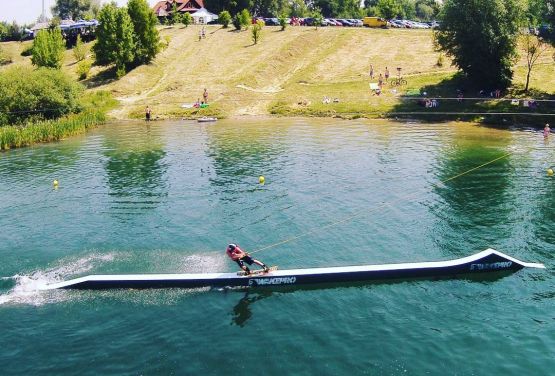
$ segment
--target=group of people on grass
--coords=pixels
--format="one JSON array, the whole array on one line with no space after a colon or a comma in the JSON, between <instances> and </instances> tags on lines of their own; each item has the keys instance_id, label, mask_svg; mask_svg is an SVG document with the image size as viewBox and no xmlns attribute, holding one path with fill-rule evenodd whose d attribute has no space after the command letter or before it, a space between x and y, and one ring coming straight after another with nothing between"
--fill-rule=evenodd
<instances>
[{"instance_id":1,"label":"group of people on grass","mask_svg":"<svg viewBox=\"0 0 555 376\"><path fill-rule=\"evenodd\" d=\"M201 102L199 97L195 103L194 103L192 107L195 108L204 108L208 107L208 91L205 87L202 95L203 99ZM147 121L151 121L152 119L152 111L151 109L148 105L145 110L145 120Z\"/></svg>"}]
</instances>

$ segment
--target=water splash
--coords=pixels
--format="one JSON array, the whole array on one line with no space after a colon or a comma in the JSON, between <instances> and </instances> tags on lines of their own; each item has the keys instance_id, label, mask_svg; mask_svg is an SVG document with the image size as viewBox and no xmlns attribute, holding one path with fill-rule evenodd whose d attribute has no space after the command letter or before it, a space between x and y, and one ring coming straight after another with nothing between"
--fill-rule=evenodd
<instances>
[{"instance_id":1,"label":"water splash","mask_svg":"<svg viewBox=\"0 0 555 376\"><path fill-rule=\"evenodd\" d=\"M77 258L68 258L60 260L55 266L44 270L39 270L26 274L0 278L1 285L11 289L5 294L0 294L0 306L6 304L25 304L37 306L65 301L71 299L108 298L143 305L172 305L184 296L210 290L208 289L172 289L172 291L136 291L130 290L98 291L94 293L63 290L42 290L46 285L81 276L106 264L123 259L128 263L134 264L135 258L140 258L142 263L147 265L148 272L169 273L202 273L222 271L228 266L227 258L219 253L212 252L204 254L183 255L160 250L146 255L141 253L133 255L126 253L91 254Z\"/></svg>"},{"instance_id":2,"label":"water splash","mask_svg":"<svg viewBox=\"0 0 555 376\"><path fill-rule=\"evenodd\" d=\"M44 270L38 270L26 275L16 275L9 277L2 277L2 281L9 281L14 284L13 288L5 294L0 295L0 305L9 304L26 304L38 306L49 303L59 302L67 299L67 293L63 291L39 291L48 284L62 281L63 280L89 271L101 264L114 261L115 256L112 252L108 254L91 254L75 260L67 259L61 260L57 266Z\"/></svg>"}]
</instances>

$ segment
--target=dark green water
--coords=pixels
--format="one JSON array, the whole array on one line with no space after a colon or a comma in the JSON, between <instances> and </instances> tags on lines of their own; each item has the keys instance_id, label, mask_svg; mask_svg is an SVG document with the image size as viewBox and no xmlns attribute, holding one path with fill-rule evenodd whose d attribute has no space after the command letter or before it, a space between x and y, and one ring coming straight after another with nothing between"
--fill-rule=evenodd
<instances>
[{"instance_id":1,"label":"dark green water","mask_svg":"<svg viewBox=\"0 0 555 376\"><path fill-rule=\"evenodd\" d=\"M1 374L104 375L231 375L245 372L268 375L549 375L555 368L555 227L555 178L546 177L545 169L555 164L554 144L544 143L540 132L495 130L460 124L379 123L331 120L232 120L205 125L189 122L170 122L110 124L79 138L0 154L0 364ZM223 252L228 241L253 250L320 228L356 213L361 213L350 220L256 254L264 261L286 268L445 260L461 257L491 247L526 261L545 263L547 270L527 270L494 279L422 281L268 291L183 290L37 293L36 285L93 273L132 273L230 271L236 269ZM508 157L442 185L444 180L509 152ZM266 185L258 185L258 175L266 176ZM55 191L51 184L55 178L61 183Z\"/></svg>"}]
</instances>

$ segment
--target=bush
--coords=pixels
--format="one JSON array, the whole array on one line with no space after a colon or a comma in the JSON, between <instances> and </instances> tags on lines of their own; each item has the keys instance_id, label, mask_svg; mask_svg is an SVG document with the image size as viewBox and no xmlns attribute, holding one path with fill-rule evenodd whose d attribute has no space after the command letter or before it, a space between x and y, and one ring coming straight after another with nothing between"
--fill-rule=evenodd
<instances>
[{"instance_id":1,"label":"bush","mask_svg":"<svg viewBox=\"0 0 555 376\"><path fill-rule=\"evenodd\" d=\"M242 27L248 28L251 24L252 22L252 18L248 10L247 9L243 9L240 13L239 16L240 22Z\"/></svg>"},{"instance_id":2,"label":"bush","mask_svg":"<svg viewBox=\"0 0 555 376\"><path fill-rule=\"evenodd\" d=\"M225 10L221 12L220 12L218 16L218 21L223 27L224 28L228 28L229 25L231 21L231 16L229 12Z\"/></svg>"},{"instance_id":3,"label":"bush","mask_svg":"<svg viewBox=\"0 0 555 376\"><path fill-rule=\"evenodd\" d=\"M192 25L193 20L192 16L188 13L184 13L181 20L182 24L186 27L188 27L191 23Z\"/></svg>"},{"instance_id":4,"label":"bush","mask_svg":"<svg viewBox=\"0 0 555 376\"><path fill-rule=\"evenodd\" d=\"M288 25L286 16L284 15L280 15L278 19L279 24L281 27L281 31L284 31L287 26Z\"/></svg>"},{"instance_id":5,"label":"bush","mask_svg":"<svg viewBox=\"0 0 555 376\"><path fill-rule=\"evenodd\" d=\"M77 62L81 62L82 61L86 58L87 51L85 46L82 40L80 35L78 33L75 46L73 49L73 54Z\"/></svg>"},{"instance_id":6,"label":"bush","mask_svg":"<svg viewBox=\"0 0 555 376\"><path fill-rule=\"evenodd\" d=\"M236 30L241 30L242 28L241 20L239 14L236 14L233 18L232 23Z\"/></svg>"},{"instance_id":7,"label":"bush","mask_svg":"<svg viewBox=\"0 0 555 376\"><path fill-rule=\"evenodd\" d=\"M32 56L33 52L33 45L31 44L25 48L24 49L21 53L21 56L28 57L28 56Z\"/></svg>"},{"instance_id":8,"label":"bush","mask_svg":"<svg viewBox=\"0 0 555 376\"><path fill-rule=\"evenodd\" d=\"M32 59L33 66L43 67L59 69L61 68L65 50L65 44L60 28L53 28L55 29L41 30L37 35L33 42Z\"/></svg>"},{"instance_id":9,"label":"bush","mask_svg":"<svg viewBox=\"0 0 555 376\"><path fill-rule=\"evenodd\" d=\"M83 80L87 78L90 71L92 64L91 60L86 59L88 60L83 60L78 63L77 69L77 73L80 80Z\"/></svg>"},{"instance_id":10,"label":"bush","mask_svg":"<svg viewBox=\"0 0 555 376\"><path fill-rule=\"evenodd\" d=\"M442 53L440 53L438 57L436 65L438 66L436 67L443 67L444 63L444 54Z\"/></svg>"},{"instance_id":11,"label":"bush","mask_svg":"<svg viewBox=\"0 0 555 376\"><path fill-rule=\"evenodd\" d=\"M256 45L260 39L261 37L261 33L263 25L264 27L264 23L262 20L258 20L257 19L256 24L254 24L251 30L251 34L253 42Z\"/></svg>"},{"instance_id":12,"label":"bush","mask_svg":"<svg viewBox=\"0 0 555 376\"><path fill-rule=\"evenodd\" d=\"M83 91L83 87L71 79L67 74L55 69L40 68L35 70L29 67L12 67L0 73L0 125L19 124L34 119L52 119L80 110L79 99Z\"/></svg>"}]
</instances>

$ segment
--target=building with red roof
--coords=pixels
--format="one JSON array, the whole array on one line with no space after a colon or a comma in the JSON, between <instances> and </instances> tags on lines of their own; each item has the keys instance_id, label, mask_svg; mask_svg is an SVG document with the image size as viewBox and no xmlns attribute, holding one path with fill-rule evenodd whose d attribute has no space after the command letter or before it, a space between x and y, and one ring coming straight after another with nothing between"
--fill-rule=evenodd
<instances>
[{"instance_id":1,"label":"building with red roof","mask_svg":"<svg viewBox=\"0 0 555 376\"><path fill-rule=\"evenodd\" d=\"M158 18L164 18L172 14L173 8L173 4L176 3L176 7L178 12L183 13L193 13L204 7L203 0L165 0L157 2L153 9L154 12Z\"/></svg>"}]
</instances>

